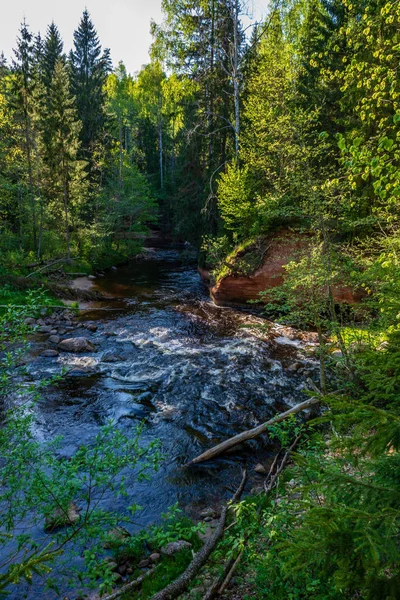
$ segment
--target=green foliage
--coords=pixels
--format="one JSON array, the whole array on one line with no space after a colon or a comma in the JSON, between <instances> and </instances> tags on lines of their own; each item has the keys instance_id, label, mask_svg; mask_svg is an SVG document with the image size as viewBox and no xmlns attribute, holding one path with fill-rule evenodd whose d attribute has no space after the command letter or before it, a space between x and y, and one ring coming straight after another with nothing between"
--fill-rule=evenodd
<instances>
[{"instance_id":1,"label":"green foliage","mask_svg":"<svg viewBox=\"0 0 400 600\"><path fill-rule=\"evenodd\" d=\"M6 558L1 566L0 591L4 592L12 585L18 585L23 580L30 582L34 574L48 579L48 585L54 585L50 576L51 564L56 557L82 551L86 561L85 578L95 582L101 574L105 577L102 587L106 589L111 586L115 576L110 574L105 566L99 567L108 529L117 526L119 522L129 522L131 517L115 514L104 509L104 497L129 497L130 492L126 485L126 476L133 468L138 482L148 477L148 472L157 468L160 458L157 441L145 446L140 443L140 436L143 426L139 426L134 434L125 435L111 422L104 426L89 445L80 447L70 459L59 458L61 439L56 438L42 444L35 438L35 402L40 396L40 389L56 382L58 378L26 386L23 377L24 371L19 359L27 349L26 336L31 329L25 322L26 316L35 316L46 301L44 294L28 292L25 306L20 308L10 305L0 317L0 399L11 407L4 411L0 437L0 470L1 492L0 546ZM34 538L33 528L44 527L49 535L38 539ZM132 517L139 507L132 502L130 510Z\"/></svg>"}]
</instances>

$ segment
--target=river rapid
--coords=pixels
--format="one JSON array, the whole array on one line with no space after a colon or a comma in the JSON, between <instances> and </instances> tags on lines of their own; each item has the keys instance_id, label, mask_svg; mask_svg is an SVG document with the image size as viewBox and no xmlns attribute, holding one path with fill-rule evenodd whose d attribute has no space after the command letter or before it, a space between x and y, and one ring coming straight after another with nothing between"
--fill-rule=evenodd
<instances>
[{"instance_id":1,"label":"river rapid","mask_svg":"<svg viewBox=\"0 0 400 600\"><path fill-rule=\"evenodd\" d=\"M267 440L253 442L208 464L190 468L182 467L191 459L216 443L246 429L253 427L280 411L304 399L305 378L315 372L317 364L310 356L304 343L274 326L268 325L269 332L261 335L258 326L263 320L243 310L217 307L211 302L194 264L183 264L179 249L169 248L154 251L148 260L121 267L96 280L94 286L107 296L107 300L93 304L80 318L81 324L63 337L87 336L96 346L96 352L77 354L63 352L56 358L37 358L29 364L28 371L33 381L57 372L63 367L73 370L58 386L46 390L36 407L35 435L43 442L62 435L61 455L70 457L81 443L90 443L103 425L110 420L129 435L139 422L145 422L142 444L159 438L164 459L158 472L150 475L149 482L127 481L129 496L112 503L112 508L123 513L134 502L142 507L130 529L134 531L159 521L162 513L177 502L186 514L194 518L206 507L219 505L227 499L240 478L241 467L246 463L251 474L247 489L262 484L262 477L254 472L255 464L268 458L272 448ZM60 597L34 583L29 589L12 594L10 598L51 599ZM97 331L88 331L84 326L89 321L97 325ZM46 339L36 338L38 349ZM71 599L76 596L70 591L64 591Z\"/></svg>"}]
</instances>

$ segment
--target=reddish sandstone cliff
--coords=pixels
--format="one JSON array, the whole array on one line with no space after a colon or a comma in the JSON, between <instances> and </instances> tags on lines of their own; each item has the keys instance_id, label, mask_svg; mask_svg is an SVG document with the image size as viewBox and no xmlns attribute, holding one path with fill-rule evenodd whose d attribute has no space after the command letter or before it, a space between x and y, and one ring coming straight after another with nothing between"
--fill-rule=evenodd
<instances>
[{"instance_id":1,"label":"reddish sandstone cliff","mask_svg":"<svg viewBox=\"0 0 400 600\"><path fill-rule=\"evenodd\" d=\"M213 300L217 305L227 306L244 305L250 300L260 300L259 293L268 290L281 284L284 276L284 266L296 258L300 251L304 251L310 243L310 235L283 231L276 234L266 243L267 249L261 265L254 273L248 276L236 275L225 276L214 285L210 285L210 274L204 269L198 269L203 280L210 286L210 293ZM360 301L360 294L344 286L335 288L334 293L335 300L339 302L346 302L350 304Z\"/></svg>"}]
</instances>

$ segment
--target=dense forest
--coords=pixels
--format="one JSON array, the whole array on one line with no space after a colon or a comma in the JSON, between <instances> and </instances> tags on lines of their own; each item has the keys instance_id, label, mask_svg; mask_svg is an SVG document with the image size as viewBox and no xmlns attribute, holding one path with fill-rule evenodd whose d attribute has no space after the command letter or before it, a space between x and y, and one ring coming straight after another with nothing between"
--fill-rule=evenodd
<instances>
[{"instance_id":1,"label":"dense forest","mask_svg":"<svg viewBox=\"0 0 400 600\"><path fill-rule=\"evenodd\" d=\"M73 49L67 54L56 23L50 23L43 38L21 24L12 61L0 60L0 275L7 284L53 261L61 261L66 272L96 273L139 255L144 238L153 227L197 249L200 267L208 272L212 287L225 278L250 277L264 263L277 236L296 247L284 268L284 277L251 300L266 317L317 334L319 378L307 381L307 396L324 407L312 421L293 417L270 431L285 452L282 467L265 487L266 494L248 496L237 505L235 516L213 556L208 578L235 573L233 588L222 577L219 597L330 600L348 599L393 600L400 598L400 148L400 0L273 0L264 21L245 26L246 0L162 0L164 21L152 24L151 62L131 76L122 62L114 69L109 49L103 49L87 9L75 31ZM185 555L146 592L124 590L125 598L190 598L218 598L219 591L208 584L202 589L198 579L165 593L160 590L191 562L192 556ZM10 338L10 323L28 315L10 310L2 316L4 344L26 335L15 326L18 334ZM120 457L118 468L127 467L119 454L124 447L137 453L136 441L119 439L105 447L109 462L114 442ZM2 398L10 393L11 359L2 357ZM25 567L0 577L0 589L27 577ZM50 557L40 554L32 570L40 576ZM103 591L110 591L114 577L107 571ZM99 572L91 561L91 579L98 581ZM79 460L64 477L81 468ZM196 547L192 525L187 536ZM3 434L1 449L9 448Z\"/></svg>"}]
</instances>

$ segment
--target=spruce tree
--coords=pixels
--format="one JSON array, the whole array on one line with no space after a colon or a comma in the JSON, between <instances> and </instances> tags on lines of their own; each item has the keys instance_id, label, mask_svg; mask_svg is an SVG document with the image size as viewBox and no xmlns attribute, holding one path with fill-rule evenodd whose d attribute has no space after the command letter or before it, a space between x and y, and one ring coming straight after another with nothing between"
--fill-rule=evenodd
<instances>
[{"instance_id":1,"label":"spruce tree","mask_svg":"<svg viewBox=\"0 0 400 600\"><path fill-rule=\"evenodd\" d=\"M55 67L56 62L63 57L63 43L57 26L52 22L48 27L43 47L42 59L43 67L43 83L47 91L50 87Z\"/></svg>"},{"instance_id":2,"label":"spruce tree","mask_svg":"<svg viewBox=\"0 0 400 600\"><path fill-rule=\"evenodd\" d=\"M24 20L20 27L19 36L17 39L17 47L14 52L16 58L13 63L13 69L15 76L15 87L13 96L15 97L17 108L16 116L23 131L24 143L23 151L26 159L27 191L28 203L30 210L30 220L32 224L32 237L34 250L37 248L37 215L34 182L33 153L35 132L33 126L33 98L35 83L34 75L35 73L35 60L33 36Z\"/></svg>"},{"instance_id":3,"label":"spruce tree","mask_svg":"<svg viewBox=\"0 0 400 600\"><path fill-rule=\"evenodd\" d=\"M66 243L67 258L69 261L71 254L70 232L71 210L71 203L73 199L77 205L79 199L81 188L84 184L80 161L76 160L79 147L79 134L81 127L75 106L75 102L70 90L70 81L67 67L63 59L58 59L55 64L53 76L49 92L49 110L44 125L46 131L51 133L47 146L45 159L48 171L49 183L48 185L57 204L54 208L55 214L63 214Z\"/></svg>"},{"instance_id":4,"label":"spruce tree","mask_svg":"<svg viewBox=\"0 0 400 600\"><path fill-rule=\"evenodd\" d=\"M79 27L74 33L74 47L70 54L71 76L72 91L76 98L76 103L79 117L82 123L81 138L81 156L89 162L90 171L93 169L93 154L96 143L99 139L105 123L104 100L103 86L110 69L110 57L108 48L102 52L98 36L90 17L89 13L85 8Z\"/></svg>"}]
</instances>

